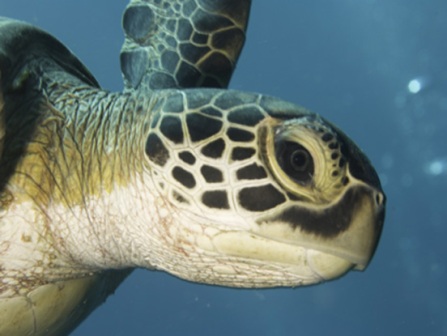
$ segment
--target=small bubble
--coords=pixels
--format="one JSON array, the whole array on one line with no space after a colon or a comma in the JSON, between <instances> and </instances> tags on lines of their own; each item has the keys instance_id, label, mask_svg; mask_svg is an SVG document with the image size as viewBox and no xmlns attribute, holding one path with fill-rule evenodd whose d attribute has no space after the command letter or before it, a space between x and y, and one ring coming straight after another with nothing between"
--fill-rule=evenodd
<instances>
[{"instance_id":1,"label":"small bubble","mask_svg":"<svg viewBox=\"0 0 447 336\"><path fill-rule=\"evenodd\" d=\"M413 94L417 94L428 87L431 81L428 77L424 76L414 78L408 82L407 89L409 93Z\"/></svg>"},{"instance_id":2,"label":"small bubble","mask_svg":"<svg viewBox=\"0 0 447 336\"><path fill-rule=\"evenodd\" d=\"M438 176L447 173L447 159L441 159L443 158L439 159L436 159L431 161L426 165L425 170L426 173L433 176Z\"/></svg>"},{"instance_id":3,"label":"small bubble","mask_svg":"<svg viewBox=\"0 0 447 336\"><path fill-rule=\"evenodd\" d=\"M415 94L421 91L422 86L421 82L417 79L412 79L408 84L408 91L411 93Z\"/></svg>"}]
</instances>

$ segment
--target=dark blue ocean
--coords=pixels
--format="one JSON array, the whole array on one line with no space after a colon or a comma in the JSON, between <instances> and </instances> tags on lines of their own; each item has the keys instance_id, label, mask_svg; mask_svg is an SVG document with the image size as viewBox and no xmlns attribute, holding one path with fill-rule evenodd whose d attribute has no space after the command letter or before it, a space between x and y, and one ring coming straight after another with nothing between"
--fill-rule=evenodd
<instances>
[{"instance_id":1,"label":"dark blue ocean","mask_svg":"<svg viewBox=\"0 0 447 336\"><path fill-rule=\"evenodd\" d=\"M319 0L281 1L253 0L247 43L231 84L234 89L260 92L280 97L311 109L337 124L359 144L377 168L388 197L387 217L381 241L373 261L365 272L353 272L333 282L306 288L263 290L237 290L192 284L165 274L138 270L98 309L75 331L73 335L317 335L401 335L414 336L447 335L447 42L447 0ZM82 60L106 89L122 90L118 58L122 41L121 14L128 1L122 0L0 0L0 15L22 19L44 28L56 36Z\"/></svg>"}]
</instances>

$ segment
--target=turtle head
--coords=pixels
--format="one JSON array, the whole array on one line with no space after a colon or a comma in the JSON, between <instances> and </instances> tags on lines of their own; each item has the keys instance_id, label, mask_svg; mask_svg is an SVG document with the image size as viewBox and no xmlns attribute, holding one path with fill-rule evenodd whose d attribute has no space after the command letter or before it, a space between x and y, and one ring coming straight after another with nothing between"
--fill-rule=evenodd
<instances>
[{"instance_id":1,"label":"turtle head","mask_svg":"<svg viewBox=\"0 0 447 336\"><path fill-rule=\"evenodd\" d=\"M367 158L347 136L324 119L297 106L274 98L231 91L205 90L188 90L171 93L157 103L146 143L146 154L149 159L151 173L159 192L170 206L172 215L188 234L182 233L183 252L187 254L185 271L167 267L168 271L186 279L224 285L250 287L295 286L320 282L338 277L352 269L364 270L371 259L379 239L384 219L385 198L377 175Z\"/></svg>"}]
</instances>

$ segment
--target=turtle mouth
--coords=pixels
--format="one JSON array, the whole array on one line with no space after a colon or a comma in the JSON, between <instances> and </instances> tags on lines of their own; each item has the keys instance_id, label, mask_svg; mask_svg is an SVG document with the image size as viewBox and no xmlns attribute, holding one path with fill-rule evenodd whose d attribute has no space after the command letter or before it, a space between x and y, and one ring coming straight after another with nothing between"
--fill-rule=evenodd
<instances>
[{"instance_id":1,"label":"turtle mouth","mask_svg":"<svg viewBox=\"0 0 447 336\"><path fill-rule=\"evenodd\" d=\"M278 210L259 219L253 231L257 234L267 238L325 253L341 258L353 264L358 271L366 268L373 256L379 241L383 225L385 213L385 198L381 192L370 186L357 182L346 190L340 197L330 204L318 207L314 206L310 207L305 204L298 202L291 203Z\"/></svg>"},{"instance_id":2,"label":"turtle mouth","mask_svg":"<svg viewBox=\"0 0 447 336\"><path fill-rule=\"evenodd\" d=\"M291 279L299 279L299 284L312 284L337 278L351 270L363 271L368 265L373 256L379 240L385 212L384 206L379 206L374 216L371 216L370 202L365 201L352 218L348 229L333 237L324 237L303 231L298 228L291 228L287 223L266 223L257 227L256 231L233 231L221 232L212 238L213 247L218 253L244 260L243 262L257 264L264 268L276 269L281 273L289 273Z\"/></svg>"},{"instance_id":3,"label":"turtle mouth","mask_svg":"<svg viewBox=\"0 0 447 336\"><path fill-rule=\"evenodd\" d=\"M318 250L286 242L276 240L252 233L248 232L226 232L218 235L212 240L215 248L218 252L238 259L242 258L246 264L253 263L258 267L274 269L278 272L292 275L292 278L299 279L299 284L311 284L333 279L338 278L356 266L350 261L336 255ZM292 286L297 284L290 283Z\"/></svg>"}]
</instances>

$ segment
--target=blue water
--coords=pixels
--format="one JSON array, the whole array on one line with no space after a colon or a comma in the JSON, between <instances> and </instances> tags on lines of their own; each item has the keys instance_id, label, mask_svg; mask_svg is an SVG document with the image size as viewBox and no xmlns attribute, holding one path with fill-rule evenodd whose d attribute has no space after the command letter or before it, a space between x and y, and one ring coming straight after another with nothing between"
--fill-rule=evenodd
<instances>
[{"instance_id":1,"label":"blue water","mask_svg":"<svg viewBox=\"0 0 447 336\"><path fill-rule=\"evenodd\" d=\"M161 273L136 271L103 306L78 328L74 335L345 335L447 335L447 270L445 261L447 253L447 46L447 2L443 0L414 1L404 0L270 1L254 0L247 43L231 85L232 88L268 93L305 106L335 122L361 146L376 166L388 196L388 213L382 239L374 260L364 273L354 272L336 281L310 288L263 290L234 290L191 284ZM64 1L0 0L0 15L23 19L45 28L58 37L78 55L106 89L121 90L118 55L122 40L120 24L121 13L127 2L123 0Z\"/></svg>"}]
</instances>

